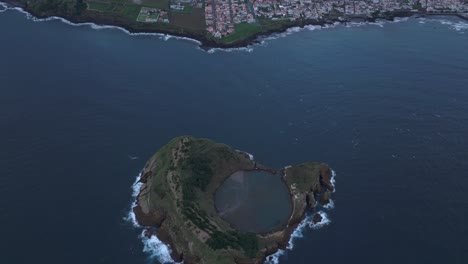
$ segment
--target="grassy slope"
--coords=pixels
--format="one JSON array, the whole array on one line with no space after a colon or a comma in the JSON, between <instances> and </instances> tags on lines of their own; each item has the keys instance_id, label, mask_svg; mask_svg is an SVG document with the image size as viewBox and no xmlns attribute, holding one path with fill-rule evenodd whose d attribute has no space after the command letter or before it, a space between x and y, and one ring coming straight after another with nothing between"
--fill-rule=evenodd
<instances>
[{"instance_id":1,"label":"grassy slope","mask_svg":"<svg viewBox=\"0 0 468 264\"><path fill-rule=\"evenodd\" d=\"M168 211L171 216L171 230L179 251L196 253L209 263L233 263L233 259L229 255L242 257L245 255L239 250L227 250L223 249L215 251L204 242L200 241L190 229L196 226L200 226L200 223L194 223L195 218L206 220L212 227L207 227L199 228L212 235L216 231L220 232L233 231L226 222L219 217L216 212L213 198L217 187L223 182L226 177L239 170L252 168L253 163L245 157L229 147L223 144L215 143L209 140L203 139L196 139L190 138L189 143L181 144L182 138L175 138L165 146L153 157L158 163L154 179L151 187L153 191L150 199L154 206L162 207ZM172 170L180 176L178 179L180 189L189 188L183 184L194 176L192 170L186 163L191 156L208 160L213 173L209 183L206 187L205 192L195 187L195 199L190 199L190 203L195 214L188 217L184 210L184 201L177 201L170 188L166 175ZM178 166L174 166L174 149L186 157L179 160ZM189 250L188 241L193 242L192 251Z\"/></svg>"},{"instance_id":2,"label":"grassy slope","mask_svg":"<svg viewBox=\"0 0 468 264\"><path fill-rule=\"evenodd\" d=\"M251 24L247 23L239 23L241 24L236 24L234 27L234 33L227 36L221 39L221 42L227 44L234 43L241 40L245 39L257 33L261 32L262 29L260 25L255 23Z\"/></svg>"},{"instance_id":3,"label":"grassy slope","mask_svg":"<svg viewBox=\"0 0 468 264\"><path fill-rule=\"evenodd\" d=\"M168 225L168 230L176 248L179 253L183 252L186 257L192 255L203 257L204 263L234 264L234 258L252 259L256 257L259 261L263 256L259 249L277 247L279 243L289 240L290 227L265 235L259 235L237 232L217 214L214 203L214 197L217 187L235 171L252 169L254 164L247 156L225 145L205 139L197 139L190 137L179 137L172 140L155 154L148 163L153 168L150 186L150 208L164 209L168 214L168 218L163 225ZM293 194L292 199L294 209L289 224L293 226L301 220L306 209L306 195L315 185L320 184L320 163L310 162L286 168L284 180ZM200 238L196 230L204 232L209 236L204 239Z\"/></svg>"},{"instance_id":4,"label":"grassy slope","mask_svg":"<svg viewBox=\"0 0 468 264\"><path fill-rule=\"evenodd\" d=\"M315 186L315 185L319 184L320 163L314 162L309 162L287 168L286 173L287 177L285 177L285 181L287 182L288 186L294 185L299 192L306 192L310 191L311 186Z\"/></svg>"},{"instance_id":5,"label":"grassy slope","mask_svg":"<svg viewBox=\"0 0 468 264\"><path fill-rule=\"evenodd\" d=\"M268 248L268 252L274 252L277 247L287 242L293 229L303 218L307 203L306 196L315 186L320 185L320 168L327 165L311 162L290 167L285 170L284 180L290 189L294 209L286 228L267 234L257 234L239 232L235 230L217 214L214 203L214 196L218 186L222 184L225 179L237 171L253 169L254 164L245 153L240 153L228 146L205 139L197 139L190 137L179 137L172 140L158 151L148 162L144 170L144 175L152 175L145 178L148 185L143 187L140 194L145 190L143 202L150 212L166 212L167 219L162 223L161 229L167 230L165 236L171 238L165 242L171 243L178 253L183 253L186 258L197 256L202 257L202 263L234 264L236 258L260 261L266 252L260 249ZM186 263L199 263L188 261Z\"/></svg>"}]
</instances>

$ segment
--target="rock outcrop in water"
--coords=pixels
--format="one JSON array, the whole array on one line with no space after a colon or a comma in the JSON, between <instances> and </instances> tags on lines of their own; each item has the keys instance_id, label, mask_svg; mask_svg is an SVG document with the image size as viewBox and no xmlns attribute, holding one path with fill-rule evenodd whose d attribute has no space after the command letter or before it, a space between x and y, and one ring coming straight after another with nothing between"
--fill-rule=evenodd
<instances>
[{"instance_id":1,"label":"rock outcrop in water","mask_svg":"<svg viewBox=\"0 0 468 264\"><path fill-rule=\"evenodd\" d=\"M299 223L304 220L306 211L314 209L317 197L332 194L331 169L325 164L311 162L281 169L283 182L287 185L290 195L293 209L287 224L279 230L265 234L246 233L234 229L217 214L214 202L214 195L218 187L232 174L239 171L263 170L272 173L276 171L252 160L250 156L235 150L226 145L207 140L185 136L173 139L156 153L147 163L142 172L141 185L136 205L133 209L139 224L148 228L143 234L148 237L155 235L171 247L171 257L177 262L182 261L186 264L204 263L209 264L256 264L263 263L267 256L287 247L290 238ZM319 218L313 217L314 223Z\"/></svg>"}]
</instances>

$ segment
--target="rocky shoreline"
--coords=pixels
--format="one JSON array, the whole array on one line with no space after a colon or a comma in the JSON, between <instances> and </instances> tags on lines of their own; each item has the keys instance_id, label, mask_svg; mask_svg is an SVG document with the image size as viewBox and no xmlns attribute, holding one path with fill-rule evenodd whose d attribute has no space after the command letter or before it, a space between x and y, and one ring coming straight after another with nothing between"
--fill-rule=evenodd
<instances>
[{"instance_id":1,"label":"rocky shoreline","mask_svg":"<svg viewBox=\"0 0 468 264\"><path fill-rule=\"evenodd\" d=\"M103 14L86 12L82 15L78 16L66 14L54 13L39 13L35 12L17 0L2 0L0 1L12 7L18 7L29 13L39 19L44 19L55 16L65 19L75 24L86 23L93 23L100 26L114 26L122 28L126 30L130 33L152 33L190 39L199 42L201 49L208 50L214 48L224 49L239 48L244 48L256 44L260 44L262 39L271 35L286 32L288 29L296 27L303 28L310 25L323 27L337 23L344 24L351 22L367 22L372 23L378 20L394 21L397 18L403 18L415 16L422 17L430 15L445 15L456 16L462 19L468 20L468 17L457 13L431 13L407 11L396 11L374 14L370 16L360 16L332 17L321 20L302 20L292 21L285 24L278 24L274 28L267 30L263 30L237 42L227 44L215 41L207 37L206 32L196 32L184 31L178 28L159 29L153 28L138 28L125 22L124 20Z\"/></svg>"},{"instance_id":2,"label":"rocky shoreline","mask_svg":"<svg viewBox=\"0 0 468 264\"><path fill-rule=\"evenodd\" d=\"M315 196L322 196L329 191L334 191L334 187L331 181L332 177L332 171L329 166L325 164L320 164L320 179L319 184L311 187L310 192L303 194L297 192L290 186L286 180L286 168L282 170L282 176L281 178L283 182L287 187L291 198L290 200L293 205L293 209L286 226L280 230L274 231L267 234L260 234L265 238L278 236L282 237L277 245L266 249L264 258L259 262L254 264L260 264L265 262L268 258L270 256L276 253L280 250L285 250L289 245L292 235L301 223L306 220L307 212L313 212L312 221L313 224L317 224L323 220L322 216L316 211ZM329 204L329 198L328 200L321 205ZM304 195L298 199L294 197L299 195ZM311 200L310 197L314 197L314 200Z\"/></svg>"},{"instance_id":3,"label":"rocky shoreline","mask_svg":"<svg viewBox=\"0 0 468 264\"><path fill-rule=\"evenodd\" d=\"M144 235L149 238L154 235L163 243L167 245L171 248L171 257L174 261L179 262L183 261L183 256L181 252L178 252L173 240L166 229L167 228L164 224L167 219L167 215L166 211L154 209L150 210L148 201L146 197L150 188L153 172L156 168L156 162L150 160L142 171L141 176L139 181L142 185L136 199L135 205L133 209L137 223L144 228ZM186 263L190 264L190 262Z\"/></svg>"},{"instance_id":4,"label":"rocky shoreline","mask_svg":"<svg viewBox=\"0 0 468 264\"><path fill-rule=\"evenodd\" d=\"M267 233L257 234L263 241L270 241L260 252L259 256L254 259L236 259L234 263L241 264L260 264L265 262L269 256L274 254L280 250L286 249L293 233L306 218L307 212L314 212L315 208L315 199L319 200L326 193L334 191L334 187L331 181L332 177L332 171L327 165L321 164L319 168L319 179L314 185L309 188L310 191L306 193L299 192L289 185L287 180L286 167L280 171L282 175L281 179L288 189L293 207L290 217L285 226L273 231ZM185 264L195 264L199 263L199 259L195 256L191 255L187 256L182 252L178 251L170 232L169 228L166 224L170 217L166 212L154 208L149 210L146 197L156 168L156 160L150 160L142 171L140 181L142 186L137 197L136 205L133 209L137 222L145 228L144 235L149 238L154 235L165 244L171 248L171 257L174 261L179 262L184 261ZM259 170L274 174L276 171L269 168L255 163L254 167L248 171ZM322 217L316 211L312 218L312 223L315 224L322 221ZM324 203L328 203L328 198Z\"/></svg>"}]
</instances>

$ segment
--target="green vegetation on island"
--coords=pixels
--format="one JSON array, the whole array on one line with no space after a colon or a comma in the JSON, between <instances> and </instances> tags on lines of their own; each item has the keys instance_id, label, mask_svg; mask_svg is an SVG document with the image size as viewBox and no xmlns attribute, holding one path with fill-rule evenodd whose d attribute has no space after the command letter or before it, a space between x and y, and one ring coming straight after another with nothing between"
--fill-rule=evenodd
<instances>
[{"instance_id":1,"label":"green vegetation on island","mask_svg":"<svg viewBox=\"0 0 468 264\"><path fill-rule=\"evenodd\" d=\"M220 264L251 263L262 263L267 256L286 246L290 236L296 226L304 217L307 206L306 195L316 192L315 195L319 196L327 190L322 179L329 179L330 169L326 165L318 163L306 163L297 167L289 167L284 170L283 182L288 185L294 209L286 226L268 234L262 234L243 232L235 229L219 215L216 209L214 199L218 187L231 175L239 171L262 170L268 172L274 171L250 159L248 154L236 150L226 145L206 139L199 139L188 136L182 136L174 139L164 146L146 163L140 180L143 184L137 199L137 205L134 209L138 222L147 228L146 236L157 235L162 241L170 245L173 259L187 264L196 263ZM318 190L316 186L322 186L323 190Z\"/></svg>"},{"instance_id":2,"label":"green vegetation on island","mask_svg":"<svg viewBox=\"0 0 468 264\"><path fill-rule=\"evenodd\" d=\"M227 36L221 39L222 42L227 44L234 43L239 40L241 39L245 39L253 35L262 31L262 28L260 24L256 23L239 23L241 24L236 24L234 27L234 33Z\"/></svg>"}]
</instances>

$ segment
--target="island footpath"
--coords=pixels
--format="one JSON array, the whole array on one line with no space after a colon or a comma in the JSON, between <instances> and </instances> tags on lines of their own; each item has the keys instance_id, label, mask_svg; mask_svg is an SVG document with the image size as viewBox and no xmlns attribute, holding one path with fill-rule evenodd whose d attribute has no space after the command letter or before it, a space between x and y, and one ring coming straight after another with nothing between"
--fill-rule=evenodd
<instances>
[{"instance_id":1,"label":"island footpath","mask_svg":"<svg viewBox=\"0 0 468 264\"><path fill-rule=\"evenodd\" d=\"M182 261L186 264L204 263L209 264L259 264L264 262L268 256L287 247L292 233L305 218L307 211L315 215L309 220L315 223L322 221L320 214L314 212L316 206L328 204L334 188L332 181L332 171L326 164L310 162L294 166L288 166L280 170L282 180L288 189L292 209L287 223L267 233L243 232L235 229L221 217L215 206L215 193L225 180L236 172L261 171L275 175L276 171L255 161L250 154L238 151L224 144L188 136L181 136L173 139L148 160L141 173L140 188L133 211L139 224L145 228L144 235L148 237L155 236L170 247L172 259L177 262Z\"/></svg>"},{"instance_id":2,"label":"island footpath","mask_svg":"<svg viewBox=\"0 0 468 264\"><path fill-rule=\"evenodd\" d=\"M397 17L436 15L456 15L463 19L468 19L468 0L145 0L144 0L0 0L12 6L21 8L39 18L55 16L61 17L75 23L92 22L101 25L110 25L122 27L131 32L161 33L190 38L200 41L203 48L210 48L215 47L222 48L243 47L258 42L258 37L284 31L292 27L303 27L307 25L315 25L322 26L339 22L344 23L352 21L373 22L379 19L392 20Z\"/></svg>"}]
</instances>

